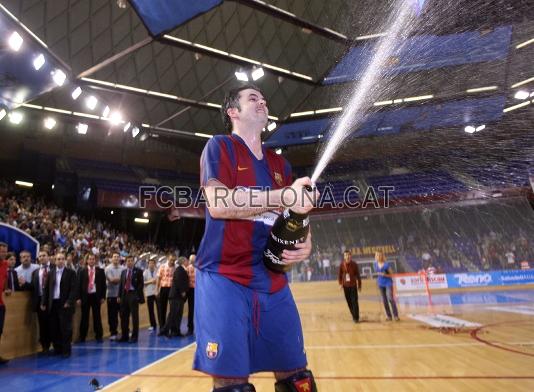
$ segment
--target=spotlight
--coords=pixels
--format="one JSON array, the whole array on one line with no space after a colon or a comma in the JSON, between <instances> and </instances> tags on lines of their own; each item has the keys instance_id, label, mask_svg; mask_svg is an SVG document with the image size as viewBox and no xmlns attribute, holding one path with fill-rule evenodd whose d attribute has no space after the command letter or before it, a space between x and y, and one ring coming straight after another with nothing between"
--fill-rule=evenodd
<instances>
[{"instance_id":1,"label":"spotlight","mask_svg":"<svg viewBox=\"0 0 534 392\"><path fill-rule=\"evenodd\" d=\"M117 125L121 123L122 121L122 116L120 112L113 112L110 117L110 121L112 125Z\"/></svg>"},{"instance_id":2,"label":"spotlight","mask_svg":"<svg viewBox=\"0 0 534 392\"><path fill-rule=\"evenodd\" d=\"M271 132L275 130L277 126L277 123L273 121L274 122L269 123L267 127L267 129Z\"/></svg>"},{"instance_id":3,"label":"spotlight","mask_svg":"<svg viewBox=\"0 0 534 392\"><path fill-rule=\"evenodd\" d=\"M3 107L1 110L0 108L0 120L1 120L6 116L7 112Z\"/></svg>"},{"instance_id":4,"label":"spotlight","mask_svg":"<svg viewBox=\"0 0 534 392\"><path fill-rule=\"evenodd\" d=\"M54 128L56 125L56 121L55 119L51 117L48 117L44 119L44 126L45 128L50 130Z\"/></svg>"},{"instance_id":5,"label":"spotlight","mask_svg":"<svg viewBox=\"0 0 534 392\"><path fill-rule=\"evenodd\" d=\"M113 215L114 213L113 209L112 211L111 209L110 214Z\"/></svg>"},{"instance_id":6,"label":"spotlight","mask_svg":"<svg viewBox=\"0 0 534 392\"><path fill-rule=\"evenodd\" d=\"M15 183L16 185L24 187L32 188L34 184L30 182L16 180Z\"/></svg>"},{"instance_id":7,"label":"spotlight","mask_svg":"<svg viewBox=\"0 0 534 392\"><path fill-rule=\"evenodd\" d=\"M477 127L476 127L475 131L478 132L483 130L487 127L484 125L485 124L481 125Z\"/></svg>"},{"instance_id":8,"label":"spotlight","mask_svg":"<svg viewBox=\"0 0 534 392\"><path fill-rule=\"evenodd\" d=\"M9 120L12 124L16 124L16 125L20 124L23 118L23 114L20 112L12 112L8 114Z\"/></svg>"},{"instance_id":9,"label":"spotlight","mask_svg":"<svg viewBox=\"0 0 534 392\"><path fill-rule=\"evenodd\" d=\"M62 70L58 69L57 69L52 73L52 77L54 81L58 86L62 86L64 83L66 79L66 75Z\"/></svg>"},{"instance_id":10,"label":"spotlight","mask_svg":"<svg viewBox=\"0 0 534 392\"><path fill-rule=\"evenodd\" d=\"M138 135L140 131L138 127L136 126L132 128L132 137L134 138Z\"/></svg>"},{"instance_id":11,"label":"spotlight","mask_svg":"<svg viewBox=\"0 0 534 392\"><path fill-rule=\"evenodd\" d=\"M148 135L147 133L143 133L140 137L139 141L140 140L142 142L148 139Z\"/></svg>"},{"instance_id":12,"label":"spotlight","mask_svg":"<svg viewBox=\"0 0 534 392\"><path fill-rule=\"evenodd\" d=\"M281 155L282 153L282 149L280 148L276 149L275 151L277 155Z\"/></svg>"},{"instance_id":13,"label":"spotlight","mask_svg":"<svg viewBox=\"0 0 534 392\"><path fill-rule=\"evenodd\" d=\"M255 81L263 77L264 76L264 72L263 68L260 67L252 71L252 74L251 74L253 81Z\"/></svg>"},{"instance_id":14,"label":"spotlight","mask_svg":"<svg viewBox=\"0 0 534 392\"><path fill-rule=\"evenodd\" d=\"M98 99L94 96L89 96L86 100L86 105L88 109L93 110L96 108L98 101Z\"/></svg>"},{"instance_id":15,"label":"spotlight","mask_svg":"<svg viewBox=\"0 0 534 392\"><path fill-rule=\"evenodd\" d=\"M56 185L52 184L51 189L54 190L55 186Z\"/></svg>"},{"instance_id":16,"label":"spotlight","mask_svg":"<svg viewBox=\"0 0 534 392\"><path fill-rule=\"evenodd\" d=\"M148 212L144 212L143 215L144 218L148 218L148 214L149 216Z\"/></svg>"},{"instance_id":17,"label":"spotlight","mask_svg":"<svg viewBox=\"0 0 534 392\"><path fill-rule=\"evenodd\" d=\"M81 87L77 86L72 92L71 95L73 100L75 100L81 95L82 91Z\"/></svg>"},{"instance_id":18,"label":"spotlight","mask_svg":"<svg viewBox=\"0 0 534 392\"><path fill-rule=\"evenodd\" d=\"M8 41L10 47L15 51L19 51L21 47L23 42L23 38L16 32L13 32L9 38Z\"/></svg>"},{"instance_id":19,"label":"spotlight","mask_svg":"<svg viewBox=\"0 0 534 392\"><path fill-rule=\"evenodd\" d=\"M110 110L109 106L106 106L104 109L103 114L102 112L102 117L107 118L110 112Z\"/></svg>"},{"instance_id":20,"label":"spotlight","mask_svg":"<svg viewBox=\"0 0 534 392\"><path fill-rule=\"evenodd\" d=\"M521 100L527 99L530 95L527 91L524 90L520 90L519 92L518 90L514 96L514 98Z\"/></svg>"},{"instance_id":21,"label":"spotlight","mask_svg":"<svg viewBox=\"0 0 534 392\"><path fill-rule=\"evenodd\" d=\"M39 54L34 60L33 63L34 69L38 71L45 63L45 58L43 54Z\"/></svg>"},{"instance_id":22,"label":"spotlight","mask_svg":"<svg viewBox=\"0 0 534 392\"><path fill-rule=\"evenodd\" d=\"M475 132L476 130L477 129L473 126L466 126L465 128L465 132L467 133L471 133L471 134Z\"/></svg>"},{"instance_id":23,"label":"spotlight","mask_svg":"<svg viewBox=\"0 0 534 392\"><path fill-rule=\"evenodd\" d=\"M235 73L236 79L240 81L247 82L249 80L247 74L245 72L241 71L236 71Z\"/></svg>"},{"instance_id":24,"label":"spotlight","mask_svg":"<svg viewBox=\"0 0 534 392\"><path fill-rule=\"evenodd\" d=\"M131 122L129 122L124 126L123 131L125 134L128 131L131 126Z\"/></svg>"},{"instance_id":25,"label":"spotlight","mask_svg":"<svg viewBox=\"0 0 534 392\"><path fill-rule=\"evenodd\" d=\"M79 135L80 134L85 135L87 133L88 129L88 125L84 123L79 123L76 128Z\"/></svg>"}]
</instances>

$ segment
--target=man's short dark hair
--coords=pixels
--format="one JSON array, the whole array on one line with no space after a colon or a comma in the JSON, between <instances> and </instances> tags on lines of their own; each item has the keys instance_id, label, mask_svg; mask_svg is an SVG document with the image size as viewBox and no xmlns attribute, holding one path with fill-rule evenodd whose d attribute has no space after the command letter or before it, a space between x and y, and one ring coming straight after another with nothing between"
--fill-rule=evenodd
<instances>
[{"instance_id":1,"label":"man's short dark hair","mask_svg":"<svg viewBox=\"0 0 534 392\"><path fill-rule=\"evenodd\" d=\"M231 132L232 128L232 124L230 116L227 113L228 109L232 108L236 108L240 111L241 110L239 102L240 92L247 89L252 89L257 91L263 94L260 88L254 84L248 83L249 84L244 84L230 90L226 93L221 109L221 113L224 126L227 132Z\"/></svg>"}]
</instances>

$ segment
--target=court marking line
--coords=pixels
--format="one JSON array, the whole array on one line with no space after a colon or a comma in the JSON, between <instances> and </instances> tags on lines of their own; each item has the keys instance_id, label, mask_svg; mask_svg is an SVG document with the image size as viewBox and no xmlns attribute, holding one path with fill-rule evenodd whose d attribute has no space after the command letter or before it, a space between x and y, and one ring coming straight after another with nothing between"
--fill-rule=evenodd
<instances>
[{"instance_id":1,"label":"court marking line","mask_svg":"<svg viewBox=\"0 0 534 392\"><path fill-rule=\"evenodd\" d=\"M102 390L108 389L109 388L114 385L126 380L132 376L134 376L143 371L165 360L186 350L191 347L191 346L196 344L196 342L193 342L183 347L182 348L163 357L137 370L128 375L125 376L105 386Z\"/></svg>"},{"instance_id":2,"label":"court marking line","mask_svg":"<svg viewBox=\"0 0 534 392\"><path fill-rule=\"evenodd\" d=\"M505 312L521 314L528 315L534 315L534 308L532 307L522 306L519 306L515 307L491 307L485 308L492 310L501 312Z\"/></svg>"},{"instance_id":3,"label":"court marking line","mask_svg":"<svg viewBox=\"0 0 534 392\"><path fill-rule=\"evenodd\" d=\"M501 344L505 344L507 343L495 342L491 342L482 338L477 335L482 330L488 327L501 325L512 324L510 325L518 324L531 323L531 320L514 320L512 321L506 321L490 324L484 325L471 331L470 336L474 339L491 347L510 352L531 357L534 357L534 354L501 346Z\"/></svg>"}]
</instances>

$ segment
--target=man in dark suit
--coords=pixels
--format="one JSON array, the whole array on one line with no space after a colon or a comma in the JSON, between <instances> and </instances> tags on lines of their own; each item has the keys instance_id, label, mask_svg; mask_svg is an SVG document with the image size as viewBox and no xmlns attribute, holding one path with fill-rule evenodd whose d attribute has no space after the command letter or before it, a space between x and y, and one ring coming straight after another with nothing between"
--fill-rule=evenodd
<instances>
[{"instance_id":1,"label":"man in dark suit","mask_svg":"<svg viewBox=\"0 0 534 392\"><path fill-rule=\"evenodd\" d=\"M39 338L43 353L48 353L51 342L51 335L49 327L50 322L49 319L49 314L46 310L42 310L41 307L42 299L47 282L50 271L49 255L46 251L42 250L38 253L39 268L33 271L31 281L31 296L32 310L37 313L39 329Z\"/></svg>"},{"instance_id":2,"label":"man in dark suit","mask_svg":"<svg viewBox=\"0 0 534 392\"><path fill-rule=\"evenodd\" d=\"M81 318L79 334L79 342L84 343L87 335L89 321L89 312L91 308L93 316L93 326L95 337L97 342L102 342L103 331L100 308L105 301L106 291L106 279L104 270L96 266L96 256L91 253L86 255L85 260L86 267L80 269L78 273L79 289L79 298L77 302L81 307Z\"/></svg>"},{"instance_id":3,"label":"man in dark suit","mask_svg":"<svg viewBox=\"0 0 534 392\"><path fill-rule=\"evenodd\" d=\"M18 275L16 269L15 271L16 258L15 254L11 252L7 253L8 272L7 281L7 288L11 293L15 291L20 291L21 289L19 283Z\"/></svg>"},{"instance_id":4,"label":"man in dark suit","mask_svg":"<svg viewBox=\"0 0 534 392\"><path fill-rule=\"evenodd\" d=\"M187 260L185 257L179 257L177 261L178 265L174 271L171 288L169 294L170 310L165 324L158 335L167 335L168 337L177 336L182 336L180 329L184 306L189 288L189 277L185 267Z\"/></svg>"},{"instance_id":5,"label":"man in dark suit","mask_svg":"<svg viewBox=\"0 0 534 392\"><path fill-rule=\"evenodd\" d=\"M73 317L75 309L75 303L78 296L78 289L76 273L72 270L65 267L65 254L59 251L55 256L56 265L50 272L42 301L41 309L49 311L50 317L50 330L52 334L52 340L54 348L54 354L60 354L66 358L71 356L71 348L73 325Z\"/></svg>"},{"instance_id":6,"label":"man in dark suit","mask_svg":"<svg viewBox=\"0 0 534 392\"><path fill-rule=\"evenodd\" d=\"M122 335L118 342L125 342L136 343L138 339L139 321L139 304L145 303L143 290L144 284L143 273L141 269L134 267L134 257L130 255L126 257L126 269L122 271L120 280L118 301L120 304L121 323ZM129 333L129 323L130 313L132 318L132 334L130 339L128 339Z\"/></svg>"}]
</instances>

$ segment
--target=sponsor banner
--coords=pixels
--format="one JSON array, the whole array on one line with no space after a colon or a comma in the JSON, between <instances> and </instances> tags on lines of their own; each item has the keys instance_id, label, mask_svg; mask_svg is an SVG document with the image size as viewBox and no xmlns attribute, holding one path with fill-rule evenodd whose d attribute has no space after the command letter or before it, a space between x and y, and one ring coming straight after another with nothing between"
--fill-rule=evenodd
<instances>
[{"instance_id":1,"label":"sponsor banner","mask_svg":"<svg viewBox=\"0 0 534 392\"><path fill-rule=\"evenodd\" d=\"M424 290L426 289L424 280L422 276L418 275L408 275L406 276L399 276L394 278L395 280L396 289L398 292L405 291L413 291ZM427 276L430 290L435 289L441 289L448 288L447 278L445 274L429 274Z\"/></svg>"},{"instance_id":2,"label":"sponsor banner","mask_svg":"<svg viewBox=\"0 0 534 392\"><path fill-rule=\"evenodd\" d=\"M534 269L528 270L509 270L501 271L501 284L504 285L527 284L534 284Z\"/></svg>"},{"instance_id":3,"label":"sponsor banner","mask_svg":"<svg viewBox=\"0 0 534 392\"><path fill-rule=\"evenodd\" d=\"M431 315L417 314L408 315L410 318L424 323L436 328L473 328L480 327L482 324L472 322L449 316L438 314Z\"/></svg>"},{"instance_id":4,"label":"sponsor banner","mask_svg":"<svg viewBox=\"0 0 534 392\"><path fill-rule=\"evenodd\" d=\"M491 272L461 273L447 274L447 279L448 287L451 288L479 287L501 285L501 271L493 271Z\"/></svg>"}]
</instances>

